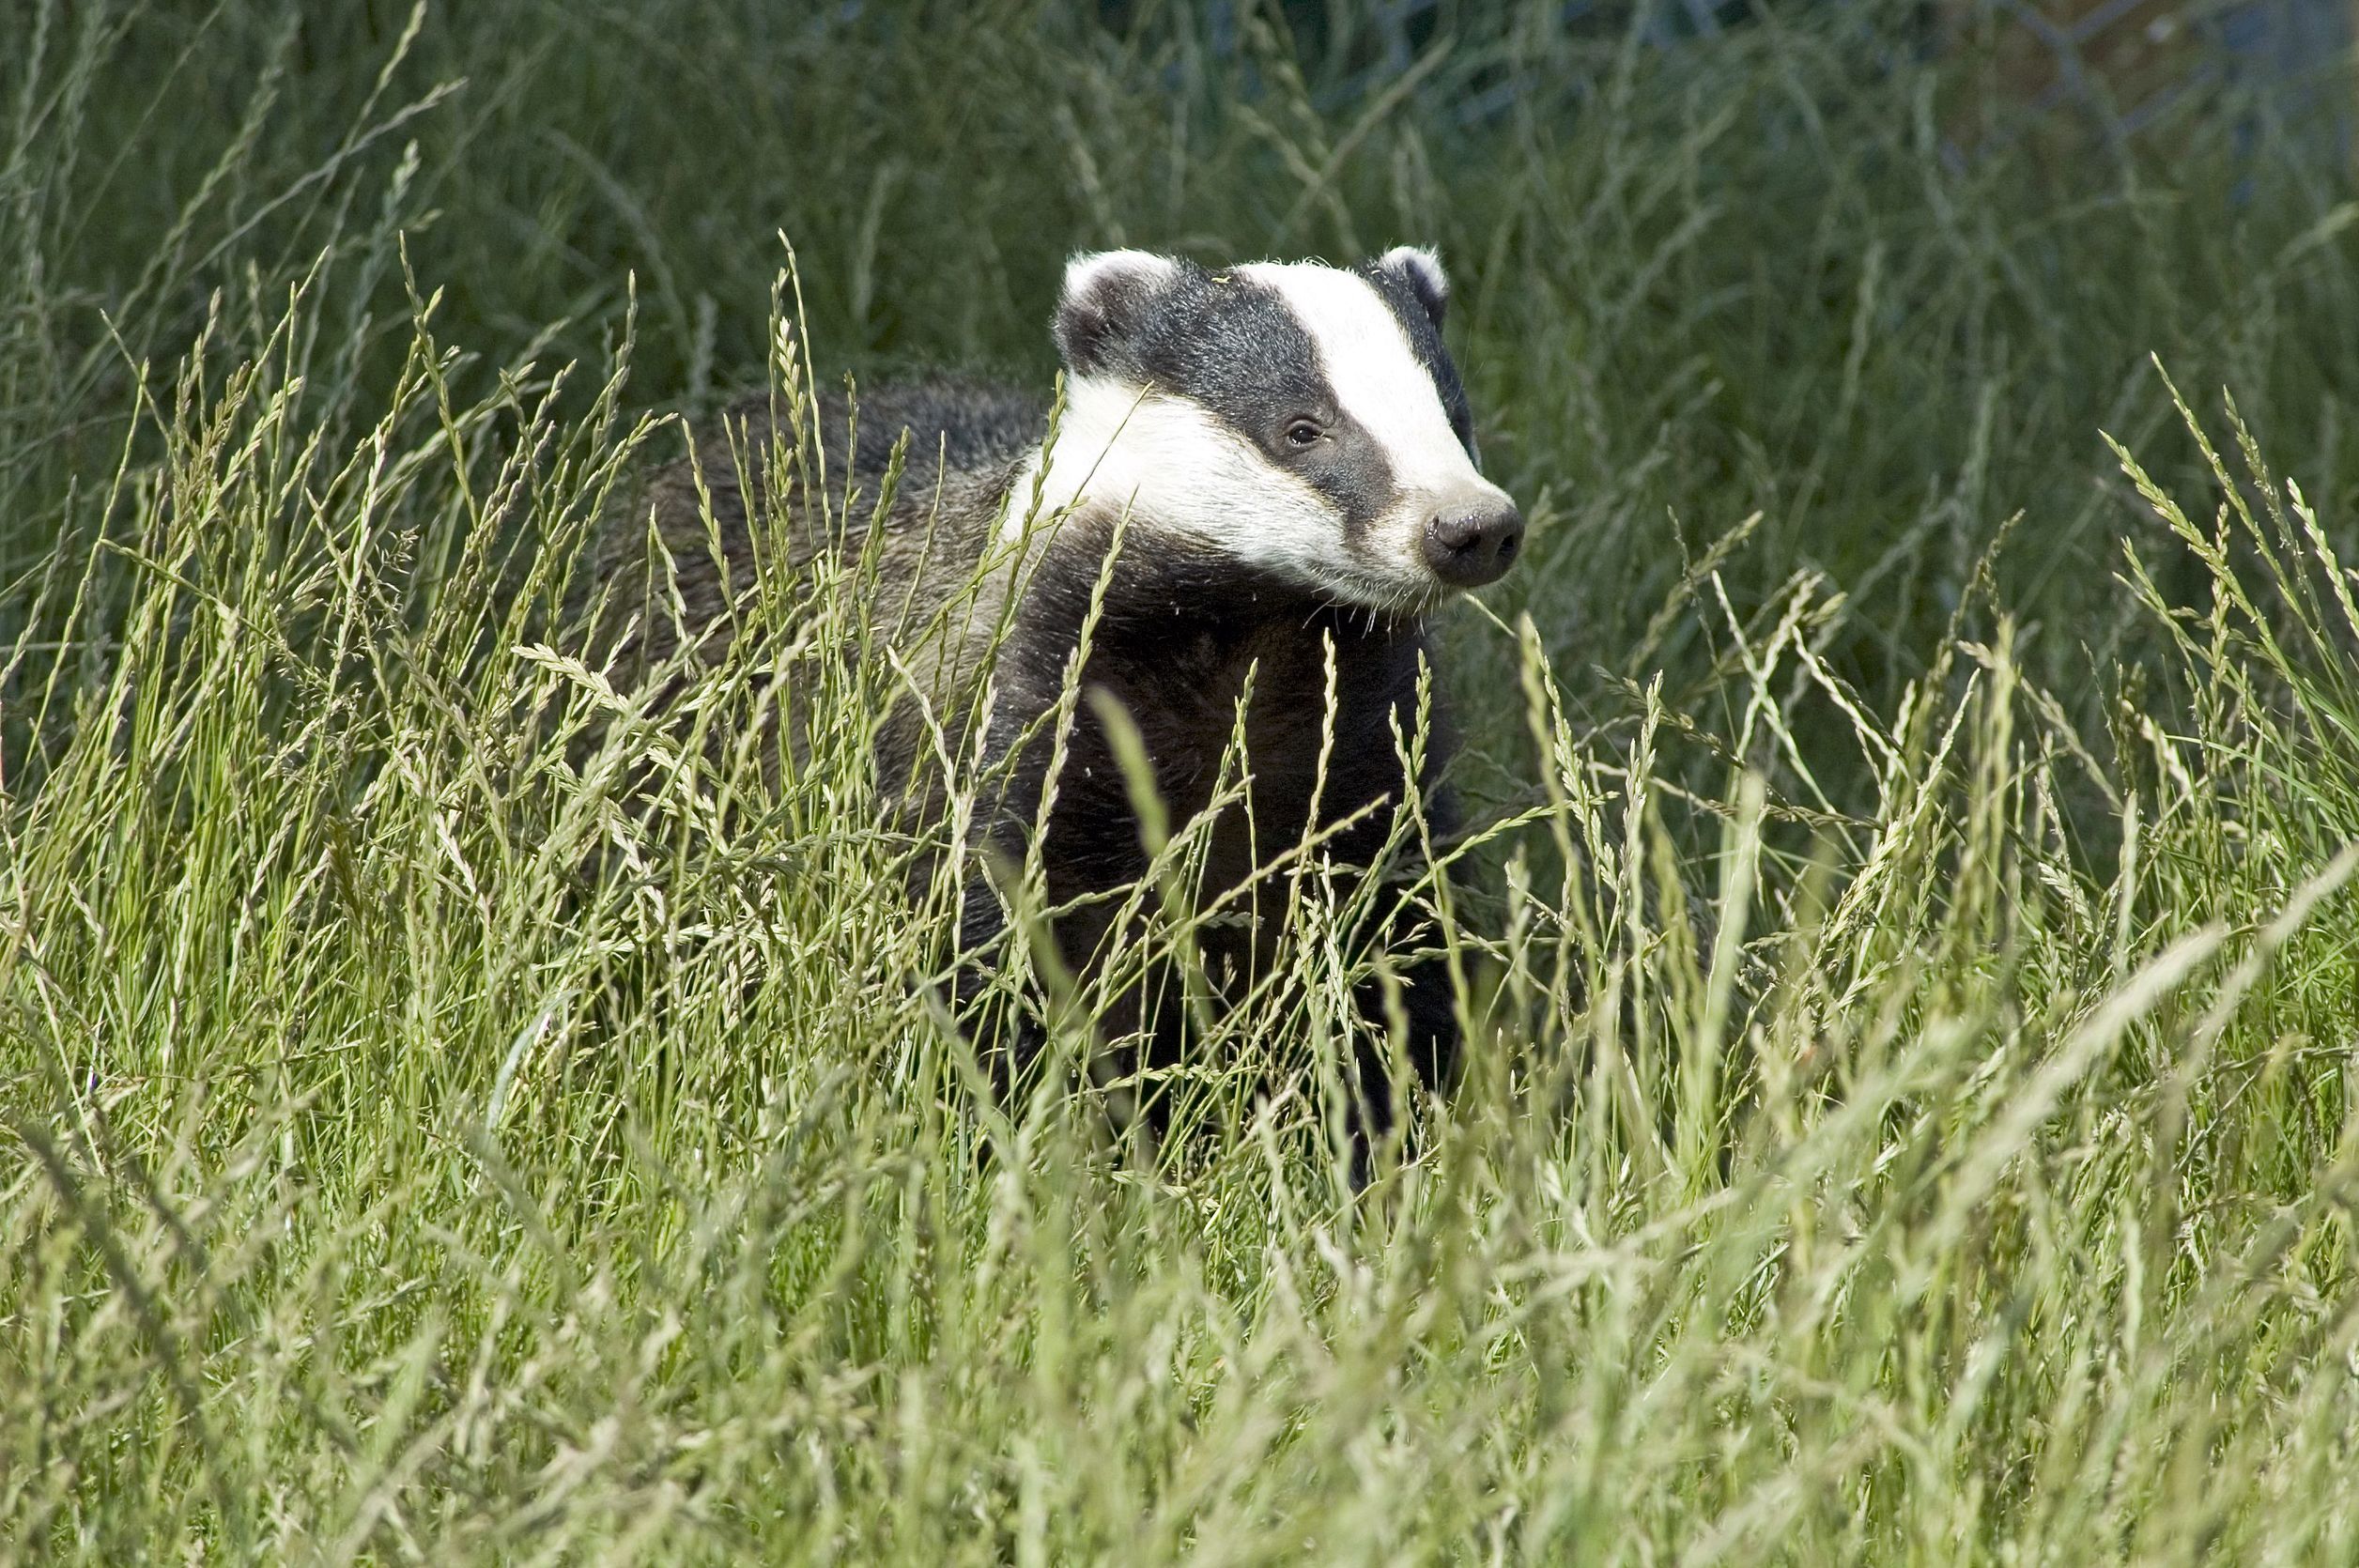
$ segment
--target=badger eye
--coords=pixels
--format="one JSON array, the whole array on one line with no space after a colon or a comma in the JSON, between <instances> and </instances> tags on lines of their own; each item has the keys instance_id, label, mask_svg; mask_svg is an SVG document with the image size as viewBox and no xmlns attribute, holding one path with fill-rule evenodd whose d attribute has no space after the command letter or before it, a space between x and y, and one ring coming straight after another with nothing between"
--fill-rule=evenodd
<instances>
[{"instance_id":1,"label":"badger eye","mask_svg":"<svg viewBox=\"0 0 2359 1568\"><path fill-rule=\"evenodd\" d=\"M1322 424L1304 415L1290 421L1284 431L1285 438L1288 445L1299 450L1315 445L1324 434Z\"/></svg>"}]
</instances>

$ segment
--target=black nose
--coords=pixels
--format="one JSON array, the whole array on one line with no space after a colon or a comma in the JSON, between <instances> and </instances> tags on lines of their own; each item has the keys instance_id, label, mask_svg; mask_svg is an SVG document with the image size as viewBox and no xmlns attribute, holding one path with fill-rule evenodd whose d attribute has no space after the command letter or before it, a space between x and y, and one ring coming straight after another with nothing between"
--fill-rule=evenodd
<instances>
[{"instance_id":1,"label":"black nose","mask_svg":"<svg viewBox=\"0 0 2359 1568\"><path fill-rule=\"evenodd\" d=\"M1506 572L1519 553L1525 524L1519 513L1510 502L1493 505L1446 509L1427 520L1423 541L1423 554L1433 572L1455 588L1471 589L1495 581Z\"/></svg>"}]
</instances>

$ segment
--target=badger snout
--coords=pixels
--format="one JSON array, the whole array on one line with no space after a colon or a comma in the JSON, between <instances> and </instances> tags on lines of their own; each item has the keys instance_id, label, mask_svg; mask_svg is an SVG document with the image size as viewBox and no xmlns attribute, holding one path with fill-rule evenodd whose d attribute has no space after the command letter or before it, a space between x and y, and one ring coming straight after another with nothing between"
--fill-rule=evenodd
<instances>
[{"instance_id":1,"label":"badger snout","mask_svg":"<svg viewBox=\"0 0 2359 1568\"><path fill-rule=\"evenodd\" d=\"M1519 554L1525 525L1519 509L1502 495L1442 507L1426 521L1422 537L1422 552L1427 565L1440 578L1457 589L1479 588L1503 576Z\"/></svg>"}]
</instances>

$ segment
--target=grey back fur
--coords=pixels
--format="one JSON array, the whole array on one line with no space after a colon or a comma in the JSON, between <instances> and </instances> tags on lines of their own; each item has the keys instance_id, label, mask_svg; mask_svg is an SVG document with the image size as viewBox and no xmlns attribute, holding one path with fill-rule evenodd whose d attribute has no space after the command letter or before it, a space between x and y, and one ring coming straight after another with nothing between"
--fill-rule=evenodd
<instances>
[{"instance_id":1,"label":"grey back fur","mask_svg":"<svg viewBox=\"0 0 2359 1568\"><path fill-rule=\"evenodd\" d=\"M765 395L737 403L695 442L693 453L650 471L602 528L594 557L593 588L603 603L591 637L591 655L627 692L690 648L688 666L727 654L748 609L765 587L799 598L822 576L867 565L857 620L902 660L925 701L944 708L966 694L1008 602L1013 562L983 572L1014 474L1046 430L1048 406L1038 396L1004 386L950 377L822 394L803 408L801 429ZM908 778L919 728L913 713L897 713L877 739L882 785L895 792ZM802 719L791 690L781 695L791 740L800 747Z\"/></svg>"}]
</instances>

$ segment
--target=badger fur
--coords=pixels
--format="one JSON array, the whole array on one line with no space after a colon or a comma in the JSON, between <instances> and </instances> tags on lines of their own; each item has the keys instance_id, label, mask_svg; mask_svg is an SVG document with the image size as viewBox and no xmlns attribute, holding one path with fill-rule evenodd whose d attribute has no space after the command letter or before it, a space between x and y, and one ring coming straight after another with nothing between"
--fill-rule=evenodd
<instances>
[{"instance_id":1,"label":"badger fur","mask_svg":"<svg viewBox=\"0 0 2359 1568\"><path fill-rule=\"evenodd\" d=\"M812 412L831 490L876 494L897 444L905 440L905 470L881 515L820 515L809 483L771 484L768 404L738 410L750 442L708 441L695 459L657 473L633 527L613 530L600 572L634 628L620 654L646 669L671 657L684 635L708 654L727 644L731 602L754 581L761 523L779 501L786 569L802 572L823 552L865 552L874 563L875 632L917 688L880 728L878 765L886 799L906 799L934 717L981 713L980 753L1006 767L979 835L1003 863L1039 853L1058 954L1083 975L1120 944L1118 891L1146 873L1149 860L1102 704L1110 699L1135 728L1172 824L1206 809L1241 730L1247 798L1213 822L1198 897L1228 914L1199 937L1207 973L1241 987L1274 959L1277 892L1251 883L1255 869L1320 828L1334 864L1366 866L1380 857L1410 783L1395 736L1416 733L1428 616L1454 593L1495 580L1515 559L1524 524L1509 496L1479 473L1466 395L1441 334L1448 284L1432 252L1402 247L1357 268L1264 263L1216 270L1136 250L1085 254L1069 263L1054 327L1066 389L1053 440L1048 398L997 387L947 381L863 391L856 411L828 397ZM1429 1084L1447 1074L1458 1044L1454 996L1442 962L1397 962L1409 1058ZM1098 1027L1145 1065L1180 1060L1191 1027L1177 987L1141 982L1123 991ZM1363 998L1362 1129L1388 1121L1384 999L1373 982ZM1087 623L1087 652L1044 833L1031 845L1057 746L1049 723ZM1002 892L979 876L964 893L962 948L982 948L1005 920ZM1435 715L1417 783L1434 817L1448 736ZM651 515L684 614L670 614L643 545ZM1407 955L1417 921L1405 912L1374 936ZM988 702L964 700L987 679Z\"/></svg>"}]
</instances>

